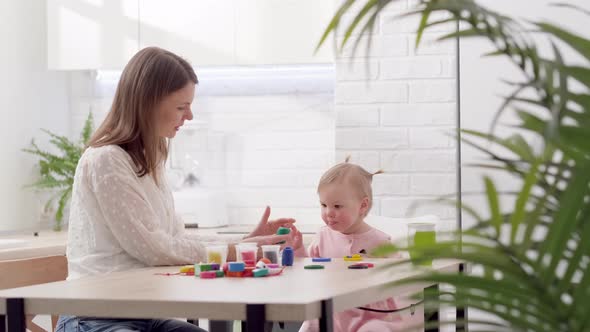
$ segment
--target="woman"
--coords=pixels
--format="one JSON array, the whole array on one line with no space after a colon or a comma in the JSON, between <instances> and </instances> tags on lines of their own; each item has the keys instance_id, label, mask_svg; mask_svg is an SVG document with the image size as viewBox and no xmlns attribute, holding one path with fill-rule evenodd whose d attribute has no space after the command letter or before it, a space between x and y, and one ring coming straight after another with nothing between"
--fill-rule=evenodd
<instances>
[{"instance_id":1,"label":"woman","mask_svg":"<svg viewBox=\"0 0 590 332\"><path fill-rule=\"evenodd\" d=\"M160 48L150 47L142 50L133 57L122 72L110 112L90 140L87 149L80 159L75 174L70 211L67 253L69 273L68 280L85 276L126 270L148 266L189 264L205 260L205 243L225 241L228 245L228 261L235 258L235 242L255 242L260 245L287 241L284 245L301 246L301 235L293 225L295 220L287 218L269 222L270 209L267 207L260 222L253 232L243 238L207 237L184 233L184 223L175 213L172 195L164 176L164 166L168 151L168 139L173 138L185 121L193 118L191 107L198 79L191 66L179 56ZM58 323L58 331L204 331L195 326L178 320L120 320L62 316ZM274 235L279 226L290 227L293 231L288 235Z\"/></svg>"}]
</instances>

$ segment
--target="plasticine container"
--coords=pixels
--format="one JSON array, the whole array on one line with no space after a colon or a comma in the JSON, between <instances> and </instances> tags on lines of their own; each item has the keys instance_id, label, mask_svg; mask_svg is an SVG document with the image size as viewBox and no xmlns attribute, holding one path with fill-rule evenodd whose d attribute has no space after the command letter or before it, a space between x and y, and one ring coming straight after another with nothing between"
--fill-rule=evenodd
<instances>
[{"instance_id":1,"label":"plasticine container","mask_svg":"<svg viewBox=\"0 0 590 332\"><path fill-rule=\"evenodd\" d=\"M261 246L262 250L262 253L263 257L268 259L274 264L278 264L280 263L279 258L280 249L280 245L263 245Z\"/></svg>"},{"instance_id":2,"label":"plasticine container","mask_svg":"<svg viewBox=\"0 0 590 332\"><path fill-rule=\"evenodd\" d=\"M227 245L207 245L206 247L207 263L216 263L221 265L225 263L227 258Z\"/></svg>"},{"instance_id":3,"label":"plasticine container","mask_svg":"<svg viewBox=\"0 0 590 332\"><path fill-rule=\"evenodd\" d=\"M256 243L251 243L243 242L245 243L240 243L236 244L236 261L241 262L248 261L252 261L256 262L257 253L258 251L258 247Z\"/></svg>"}]
</instances>

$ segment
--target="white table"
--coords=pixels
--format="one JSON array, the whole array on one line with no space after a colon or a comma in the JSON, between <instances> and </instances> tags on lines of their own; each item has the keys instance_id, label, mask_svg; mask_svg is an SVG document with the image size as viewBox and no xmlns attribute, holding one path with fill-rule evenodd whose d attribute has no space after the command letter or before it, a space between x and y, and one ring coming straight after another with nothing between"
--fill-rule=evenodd
<instances>
[{"instance_id":1,"label":"white table","mask_svg":"<svg viewBox=\"0 0 590 332\"><path fill-rule=\"evenodd\" d=\"M353 270L346 267L351 263L338 259L326 264L324 270L307 270L302 267L311 263L311 258L295 259L295 266L286 268L282 275L262 278L233 278L201 279L189 276L162 276L155 273L177 272L179 267L166 267L148 268L39 285L0 291L0 332L7 326L9 331L24 331L24 314L65 314L81 316L124 318L131 317L135 318L196 317L214 320L245 320L249 331L261 331L265 321L301 321L319 318L322 331L331 331L332 313L359 306L396 295L418 292L428 287L439 287L432 284L419 284L385 288L385 284L420 274L421 270L409 266L392 269L377 269L391 260L372 259L368 260L376 264L375 268L363 270ZM435 261L432 268L441 271L457 272L461 263L457 261Z\"/></svg>"}]
</instances>

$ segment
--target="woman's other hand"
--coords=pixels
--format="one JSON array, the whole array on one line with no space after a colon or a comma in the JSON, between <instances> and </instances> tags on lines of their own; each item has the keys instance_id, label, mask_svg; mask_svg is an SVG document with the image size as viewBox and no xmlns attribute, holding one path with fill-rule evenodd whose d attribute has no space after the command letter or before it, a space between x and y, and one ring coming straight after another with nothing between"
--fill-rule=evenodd
<instances>
[{"instance_id":1,"label":"woman's other hand","mask_svg":"<svg viewBox=\"0 0 590 332\"><path fill-rule=\"evenodd\" d=\"M264 235L251 237L243 239L241 243L247 242L252 243L256 243L259 247L263 245L270 245L281 244L281 249L287 246L293 246L294 242L294 237L292 234L278 235Z\"/></svg>"},{"instance_id":2,"label":"woman's other hand","mask_svg":"<svg viewBox=\"0 0 590 332\"><path fill-rule=\"evenodd\" d=\"M295 223L295 219L291 218L282 218L275 220L269 220L271 210L268 205L265 210L259 223L253 231L243 239L249 239L254 237L275 235L279 227L283 227L292 228L293 223ZM283 240L279 240L274 243L282 241ZM255 241L247 241L250 242L257 242ZM272 244L271 242L267 244Z\"/></svg>"}]
</instances>

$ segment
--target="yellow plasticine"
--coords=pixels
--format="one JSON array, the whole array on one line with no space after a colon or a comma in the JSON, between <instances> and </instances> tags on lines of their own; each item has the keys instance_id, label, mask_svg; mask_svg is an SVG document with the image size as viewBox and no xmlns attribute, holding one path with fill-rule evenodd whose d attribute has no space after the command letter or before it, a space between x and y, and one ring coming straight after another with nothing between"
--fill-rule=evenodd
<instances>
[{"instance_id":1,"label":"yellow plasticine","mask_svg":"<svg viewBox=\"0 0 590 332\"><path fill-rule=\"evenodd\" d=\"M180 269L180 273L194 273L195 270L194 265L185 265L187 266L182 266Z\"/></svg>"},{"instance_id":2,"label":"yellow plasticine","mask_svg":"<svg viewBox=\"0 0 590 332\"><path fill-rule=\"evenodd\" d=\"M360 257L344 257L344 261L360 261L363 259Z\"/></svg>"},{"instance_id":3,"label":"yellow plasticine","mask_svg":"<svg viewBox=\"0 0 590 332\"><path fill-rule=\"evenodd\" d=\"M344 261L360 261L362 260L362 256L359 254L355 254L351 256L346 256L344 257Z\"/></svg>"}]
</instances>

